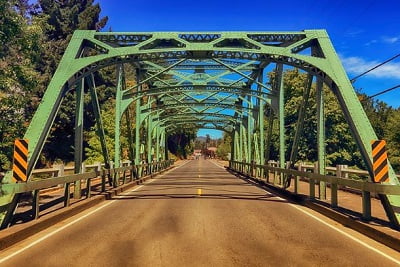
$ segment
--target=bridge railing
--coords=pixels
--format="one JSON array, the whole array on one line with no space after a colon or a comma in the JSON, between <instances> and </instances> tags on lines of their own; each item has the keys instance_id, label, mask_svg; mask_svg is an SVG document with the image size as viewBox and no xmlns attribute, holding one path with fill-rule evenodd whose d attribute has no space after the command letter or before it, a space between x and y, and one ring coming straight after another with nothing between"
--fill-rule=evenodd
<instances>
[{"instance_id":1,"label":"bridge railing","mask_svg":"<svg viewBox=\"0 0 400 267\"><path fill-rule=\"evenodd\" d=\"M39 202L40 190L56 187L60 185L65 189L64 202L65 207L70 205L70 186L75 182L86 182L85 197L90 198L94 179L99 179L100 191L99 193L106 191L107 186L114 188L127 183L137 181L138 183L143 181L147 177L155 175L162 172L173 164L175 160L167 160L165 161L155 162L138 165L128 165L117 168L103 169L104 164L87 165L83 170L85 172L78 174L63 175L66 169L68 172L70 168L66 168L62 165L54 168L48 169L37 170L32 173L36 175L50 174L54 177L45 179L36 178L24 183L0 184L0 193L12 194L27 193L32 192L33 196L32 205L32 213L34 218L37 219L39 215ZM88 168L92 171L87 172Z\"/></svg>"},{"instance_id":2,"label":"bridge railing","mask_svg":"<svg viewBox=\"0 0 400 267\"><path fill-rule=\"evenodd\" d=\"M343 187L359 190L362 196L362 214L364 219L369 220L371 217L371 193L378 195L380 194L389 195L400 195L400 186L374 183L368 181L364 179L349 179L348 174L355 174L365 176L369 176L367 171L353 170L346 168L341 165L335 169L335 175L322 175L314 172L317 168L311 165L298 165L298 170L279 168L277 162L270 162L269 165L259 165L252 163L248 163L236 161L230 161L229 168L241 174L277 187L283 188L283 183L284 179L291 179L294 186L294 193L298 194L300 180L307 180L309 184L309 196L311 199L315 198L315 186L316 182L326 182L331 191L331 207L336 208L338 205L338 188ZM333 172L333 168L328 169L328 171ZM313 172L307 171L308 170L313 170Z\"/></svg>"},{"instance_id":3,"label":"bridge railing","mask_svg":"<svg viewBox=\"0 0 400 267\"><path fill-rule=\"evenodd\" d=\"M54 164L51 168L35 169L32 172L31 179L29 180L33 181L57 177L64 176L67 174L73 174L74 170L74 166L67 166L63 164ZM84 161L82 164L82 172L87 172L90 170L94 171L98 170L102 170L105 165L104 163L98 162L97 162L93 164L86 164ZM120 163L123 166L129 166L131 165L131 161L124 161ZM111 168L113 168L113 162L111 162Z\"/></svg>"}]
</instances>

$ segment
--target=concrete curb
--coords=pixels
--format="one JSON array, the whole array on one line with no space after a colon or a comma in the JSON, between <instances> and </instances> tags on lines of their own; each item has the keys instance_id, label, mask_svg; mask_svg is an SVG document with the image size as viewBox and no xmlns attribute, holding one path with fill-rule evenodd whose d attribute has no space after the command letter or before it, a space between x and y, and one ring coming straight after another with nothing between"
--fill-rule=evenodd
<instances>
[{"instance_id":1,"label":"concrete curb","mask_svg":"<svg viewBox=\"0 0 400 267\"><path fill-rule=\"evenodd\" d=\"M176 166L172 166L156 174L146 176L142 178L109 190L104 193L92 197L88 199L81 200L73 204L69 207L60 209L43 216L36 220L30 221L26 223L8 228L0 231L0 250L3 250L53 225L79 213L100 203L106 200L108 200L122 192L142 183L175 167Z\"/></svg>"},{"instance_id":2,"label":"concrete curb","mask_svg":"<svg viewBox=\"0 0 400 267\"><path fill-rule=\"evenodd\" d=\"M378 242L399 252L400 252L400 240L396 238L365 224L355 220L339 212L316 203L311 200L300 195L295 194L286 190L275 187L262 181L238 172L234 170L227 167L227 169L241 176L241 178L252 181L252 183L257 183L261 187L266 190L272 191L275 194L279 196L309 208L327 217L336 221L341 224L354 230Z\"/></svg>"}]
</instances>

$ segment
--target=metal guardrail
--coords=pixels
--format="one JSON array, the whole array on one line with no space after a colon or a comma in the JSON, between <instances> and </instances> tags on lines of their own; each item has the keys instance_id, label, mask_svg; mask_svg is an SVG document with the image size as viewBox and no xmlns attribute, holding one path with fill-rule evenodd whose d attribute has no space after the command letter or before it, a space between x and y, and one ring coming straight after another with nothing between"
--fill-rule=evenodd
<instances>
[{"instance_id":1,"label":"metal guardrail","mask_svg":"<svg viewBox=\"0 0 400 267\"><path fill-rule=\"evenodd\" d=\"M13 194L33 192L33 198L32 209L35 219L38 219L39 205L39 200L40 190L57 186L58 185L63 185L65 192L64 206L69 206L70 202L70 184L79 181L86 180L86 198L91 197L91 180L95 178L101 178L101 192L105 192L107 183L115 188L128 182L128 177L130 178L130 182L141 179L142 177L156 174L171 166L174 162L174 160L168 160L164 161L138 165L132 165L111 169L98 169L102 166L99 164L86 166L86 168L96 168L94 171L77 174L68 175L51 178L29 181L25 183L20 183L0 184L0 192L3 194ZM50 173L64 173L64 168L59 169L45 169L33 171L37 174Z\"/></svg>"},{"instance_id":2,"label":"metal guardrail","mask_svg":"<svg viewBox=\"0 0 400 267\"><path fill-rule=\"evenodd\" d=\"M369 172L365 170L359 170L348 168L347 165L338 165L335 167L326 167L326 170L329 174L329 172L334 173L338 173L338 169L340 169L340 172L344 175L346 176L350 174L351 175L355 175L360 176L369 177ZM314 165L300 164L302 165L296 165L296 167L301 168L306 170L310 170L314 171L315 167ZM400 180L400 174L396 174L396 175Z\"/></svg>"},{"instance_id":3,"label":"metal guardrail","mask_svg":"<svg viewBox=\"0 0 400 267\"><path fill-rule=\"evenodd\" d=\"M231 169L239 173L273 185L282 187L282 185L284 178L294 180L294 193L298 194L299 182L301 178L308 178L310 189L309 198L315 198L315 182L325 182L330 185L331 193L331 207L338 207L338 193L337 195L338 186L344 186L360 190L362 194L362 206L363 218L367 220L371 218L371 193L393 195L400 195L400 185L391 185L374 183L362 180L351 179L339 176L327 175L323 175L312 172L289 169L285 169L267 165L260 165L235 161L230 161L229 166ZM348 169L339 168L340 170L336 172L336 174L345 173L350 173L368 175L368 172ZM269 182L272 177L273 181ZM306 168L308 166L302 166Z\"/></svg>"}]
</instances>

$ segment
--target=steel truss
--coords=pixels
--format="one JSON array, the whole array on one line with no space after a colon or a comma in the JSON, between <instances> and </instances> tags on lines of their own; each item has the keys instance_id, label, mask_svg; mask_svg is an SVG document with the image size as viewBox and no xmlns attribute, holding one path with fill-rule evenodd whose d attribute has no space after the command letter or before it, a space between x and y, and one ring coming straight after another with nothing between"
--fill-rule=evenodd
<instances>
[{"instance_id":1,"label":"steel truss","mask_svg":"<svg viewBox=\"0 0 400 267\"><path fill-rule=\"evenodd\" d=\"M116 66L117 70L115 133L115 149L114 166L119 168L121 160L120 151L121 120L125 117L128 125L136 124L134 130L129 127L128 135L131 145L129 149L129 158L137 164L144 160L149 162L167 159L166 142L168 136L183 127L188 129L209 128L225 131L232 136L232 160L250 163L263 164L269 159L272 125L274 117L279 121L279 163L281 168L293 166L296 161L299 138L302 134L305 113L304 108L299 109L298 126L289 158L285 158L285 120L283 76L285 66L292 66L308 73L308 79L303 98L303 108L308 104L312 82L316 81L318 170L320 174L325 174L324 96L322 85L328 86L337 98L371 176L373 175L370 143L376 136L326 32L322 30L307 30L298 32L210 32L190 33L174 32L126 33L83 31L76 31L72 38L24 137L30 140L28 174L30 176L42 150L65 94L76 87L75 164L75 173L81 172L82 155L83 97L86 92L90 94L106 168L110 165L111 160L108 154L97 95L97 90L93 77L93 72L108 66ZM0 221L3 227L7 227L17 203L18 196L11 192L3 191L0 197ZM390 221L398 227L400 219L400 197L393 195L380 195ZM131 64L136 70L136 86L126 88L124 64ZM276 76L274 85L264 81L266 68L275 68ZM393 169L389 166L390 184L399 185ZM266 109L275 116L269 116L268 129L264 129ZM4 184L12 183L10 172L0 181ZM134 107L135 115L131 114L130 106ZM75 193L79 198L79 183ZM284 183L287 187L290 179L285 179Z\"/></svg>"}]
</instances>

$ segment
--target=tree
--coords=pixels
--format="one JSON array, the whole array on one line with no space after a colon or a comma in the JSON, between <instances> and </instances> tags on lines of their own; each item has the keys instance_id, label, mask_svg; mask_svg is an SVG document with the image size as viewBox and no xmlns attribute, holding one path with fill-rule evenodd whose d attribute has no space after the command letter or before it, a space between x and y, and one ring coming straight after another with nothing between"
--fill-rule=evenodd
<instances>
[{"instance_id":1,"label":"tree","mask_svg":"<svg viewBox=\"0 0 400 267\"><path fill-rule=\"evenodd\" d=\"M398 172L400 171L400 108L399 108L395 110L392 110L391 114L388 118L386 127L385 128L385 140L387 140L387 142L388 156L392 165L394 169Z\"/></svg>"},{"instance_id":2,"label":"tree","mask_svg":"<svg viewBox=\"0 0 400 267\"><path fill-rule=\"evenodd\" d=\"M211 140L210 135L208 134L206 134L206 143L207 147L210 146Z\"/></svg>"},{"instance_id":3,"label":"tree","mask_svg":"<svg viewBox=\"0 0 400 267\"><path fill-rule=\"evenodd\" d=\"M44 29L43 21L38 18L30 18L27 13L30 9L29 5L23 1L0 1L0 118L0 172L10 168L10 163L12 155L13 145L14 140L23 136L30 118L30 106L32 102L32 93L38 84L39 77L39 73L35 70L34 65L40 54L41 50L41 45L44 35L43 31Z\"/></svg>"},{"instance_id":4,"label":"tree","mask_svg":"<svg viewBox=\"0 0 400 267\"><path fill-rule=\"evenodd\" d=\"M329 88L323 87L325 97L324 104L325 108L326 154L327 165L346 164L351 165L364 166L359 153L343 113L336 98ZM303 92L305 89L307 74L299 71L298 69L292 69L284 71L285 109L285 125L286 147L286 158L288 159L293 142L295 131L297 127L298 111L303 99ZM298 156L298 160L312 162L317 160L317 135L315 88L315 84L313 84L305 114L304 129L299 142ZM279 134L278 123L275 123L273 129L271 155L271 159L278 160ZM269 74L271 86L275 81L275 72ZM268 114L267 117L272 116L272 114ZM269 125L266 121L265 125Z\"/></svg>"},{"instance_id":5,"label":"tree","mask_svg":"<svg viewBox=\"0 0 400 267\"><path fill-rule=\"evenodd\" d=\"M218 145L216 153L218 157L224 160L229 160L228 155L230 152L231 154L231 146L232 140L230 135L225 132L224 131L221 141L222 142Z\"/></svg>"},{"instance_id":6,"label":"tree","mask_svg":"<svg viewBox=\"0 0 400 267\"><path fill-rule=\"evenodd\" d=\"M192 139L193 141L196 137L196 133L194 128L181 128L173 134L169 136L168 137L167 141L169 151L180 159L187 158L188 154L192 153L193 151L193 144Z\"/></svg>"},{"instance_id":7,"label":"tree","mask_svg":"<svg viewBox=\"0 0 400 267\"><path fill-rule=\"evenodd\" d=\"M71 0L67 1L63 0L39 0L36 9L36 16L45 18L49 26L46 31L47 38L43 45L44 49L36 66L41 73L40 85L35 92L37 98L39 103L48 85L75 30L98 30L104 27L107 21L107 17L100 18L99 15L101 10L99 4L94 4L94 0ZM44 148L44 154L46 161L60 159L64 161L73 161L73 155L74 119L75 99L73 93L69 93L65 97L51 132L48 143ZM86 114L86 119L84 125L86 131L90 131L94 121L90 114ZM96 84L101 85L104 79L96 75ZM99 95L99 99L101 103L106 100Z\"/></svg>"}]
</instances>

